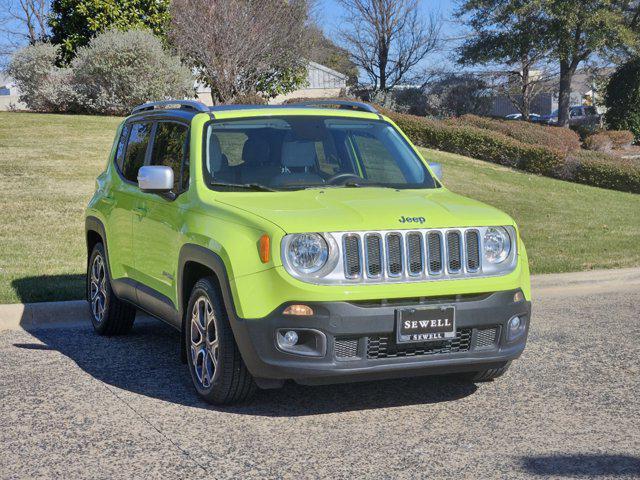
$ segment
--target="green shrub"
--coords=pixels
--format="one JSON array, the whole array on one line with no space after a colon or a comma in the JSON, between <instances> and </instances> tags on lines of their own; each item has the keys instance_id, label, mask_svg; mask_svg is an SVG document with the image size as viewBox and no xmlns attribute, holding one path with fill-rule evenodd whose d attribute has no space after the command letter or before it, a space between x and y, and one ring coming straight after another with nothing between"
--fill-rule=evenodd
<instances>
[{"instance_id":1,"label":"green shrub","mask_svg":"<svg viewBox=\"0 0 640 480\"><path fill-rule=\"evenodd\" d=\"M608 83L605 94L605 102L607 109L605 116L606 122L610 128L620 130L629 130L635 135L636 141L640 141L640 56L620 66L611 77Z\"/></svg>"},{"instance_id":2,"label":"green shrub","mask_svg":"<svg viewBox=\"0 0 640 480\"><path fill-rule=\"evenodd\" d=\"M69 103L73 102L74 94L71 85L71 72L67 69L58 68L54 66L58 51L57 47L46 43L40 43L19 50L13 55L6 72L14 79L20 91L19 100L31 110L39 112L64 112L68 107Z\"/></svg>"},{"instance_id":3,"label":"green shrub","mask_svg":"<svg viewBox=\"0 0 640 480\"><path fill-rule=\"evenodd\" d=\"M472 126L464 126L407 115L388 112L388 116L407 134L412 141L418 145L468 156L524 170L533 173L551 176L558 176L562 168L564 161L563 153L550 148L526 144L500 133Z\"/></svg>"},{"instance_id":4,"label":"green shrub","mask_svg":"<svg viewBox=\"0 0 640 480\"><path fill-rule=\"evenodd\" d=\"M15 80L21 92L21 99L30 110L46 112L76 112L121 115L128 114L134 106L153 100L194 97L194 81L190 70L181 64L179 58L164 51L160 40L151 33L144 31L109 31L96 36L87 47L80 48L69 69L56 67L57 48L49 44L40 44L26 47L13 55L8 72Z\"/></svg>"},{"instance_id":5,"label":"green shrub","mask_svg":"<svg viewBox=\"0 0 640 480\"><path fill-rule=\"evenodd\" d=\"M580 138L575 132L569 129L530 123L522 121L514 121L493 119L474 115L463 115L463 116L447 120L447 123L455 125L469 125L484 129L498 132L524 143L534 145L547 147L563 151L571 151L580 149L581 145Z\"/></svg>"},{"instance_id":6,"label":"green shrub","mask_svg":"<svg viewBox=\"0 0 640 480\"><path fill-rule=\"evenodd\" d=\"M74 75L75 87L78 94L79 108L85 112L119 115L128 114L133 107L151 100L159 100L190 97L194 97L194 81L191 71L180 63L180 59L165 51L160 40L150 32L141 30L132 30L125 32L111 30L96 36L88 46L79 49L71 65Z\"/></svg>"},{"instance_id":7,"label":"green shrub","mask_svg":"<svg viewBox=\"0 0 640 480\"><path fill-rule=\"evenodd\" d=\"M592 151L605 152L610 152L613 148L613 142L611 138L603 132L601 132L589 136L585 139L584 144L585 148Z\"/></svg>"},{"instance_id":8,"label":"green shrub","mask_svg":"<svg viewBox=\"0 0 640 480\"><path fill-rule=\"evenodd\" d=\"M574 171L572 181L598 187L635 193L640 193L640 165L631 160L612 156L604 153L587 151L581 151L571 155L569 161L574 163Z\"/></svg>"}]
</instances>

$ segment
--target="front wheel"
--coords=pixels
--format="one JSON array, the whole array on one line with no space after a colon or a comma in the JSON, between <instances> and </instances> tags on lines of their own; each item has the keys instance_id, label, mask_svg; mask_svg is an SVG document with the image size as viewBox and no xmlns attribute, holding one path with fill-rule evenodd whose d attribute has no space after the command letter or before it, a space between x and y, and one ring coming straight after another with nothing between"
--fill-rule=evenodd
<instances>
[{"instance_id":1,"label":"front wheel","mask_svg":"<svg viewBox=\"0 0 640 480\"><path fill-rule=\"evenodd\" d=\"M251 397L257 387L254 380L243 361L235 341L221 297L211 278L205 278L198 281L192 291L186 312L185 336L188 364L193 383L199 395L210 404L229 404L244 401Z\"/></svg>"},{"instance_id":2,"label":"front wheel","mask_svg":"<svg viewBox=\"0 0 640 480\"><path fill-rule=\"evenodd\" d=\"M94 247L89 258L87 276L87 299L89 303L92 324L96 332L102 335L116 335L128 333L131 329L135 320L136 310L133 306L118 299L112 290L104 247L102 243L98 243Z\"/></svg>"}]
</instances>

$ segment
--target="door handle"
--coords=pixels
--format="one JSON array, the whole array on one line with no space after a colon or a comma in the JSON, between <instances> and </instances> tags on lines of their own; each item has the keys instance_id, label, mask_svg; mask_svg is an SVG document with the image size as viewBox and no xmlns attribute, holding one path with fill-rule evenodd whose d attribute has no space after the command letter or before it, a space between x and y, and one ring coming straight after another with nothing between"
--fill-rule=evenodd
<instances>
[{"instance_id":1,"label":"door handle","mask_svg":"<svg viewBox=\"0 0 640 480\"><path fill-rule=\"evenodd\" d=\"M140 207L135 207L133 210L135 214L141 217L142 217L146 216L148 211L146 207L142 206L138 206Z\"/></svg>"}]
</instances>

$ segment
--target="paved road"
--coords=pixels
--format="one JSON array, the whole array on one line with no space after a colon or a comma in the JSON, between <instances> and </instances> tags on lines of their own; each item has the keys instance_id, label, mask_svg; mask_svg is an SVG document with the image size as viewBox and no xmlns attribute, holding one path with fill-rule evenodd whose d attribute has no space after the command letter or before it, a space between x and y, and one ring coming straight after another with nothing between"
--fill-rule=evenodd
<instances>
[{"instance_id":1,"label":"paved road","mask_svg":"<svg viewBox=\"0 0 640 480\"><path fill-rule=\"evenodd\" d=\"M500 381L474 386L438 377L324 387L302 387L291 384L279 391L261 392L250 406L217 409L204 404L193 394L186 369L178 361L178 335L158 322L142 322L129 337L108 339L95 336L88 326L0 332L0 478L184 478L194 476L216 478L313 478L323 476L335 478L640 478L640 289L625 279L623 288L575 288L590 277L544 277L537 282L540 294L534 304L534 320L526 353Z\"/></svg>"}]
</instances>

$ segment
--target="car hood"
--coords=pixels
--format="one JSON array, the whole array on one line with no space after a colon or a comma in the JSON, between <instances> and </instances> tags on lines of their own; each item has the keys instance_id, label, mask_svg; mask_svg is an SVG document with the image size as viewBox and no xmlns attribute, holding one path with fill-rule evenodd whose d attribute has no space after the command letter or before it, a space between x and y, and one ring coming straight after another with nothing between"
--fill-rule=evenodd
<instances>
[{"instance_id":1,"label":"car hood","mask_svg":"<svg viewBox=\"0 0 640 480\"><path fill-rule=\"evenodd\" d=\"M386 188L329 188L325 189L313 189L291 192L273 192L231 193L218 197L218 201L257 215L277 225L288 233L410 229L505 225L513 225L513 221L508 215L488 205L453 193L443 188L424 190L398 190Z\"/></svg>"}]
</instances>

